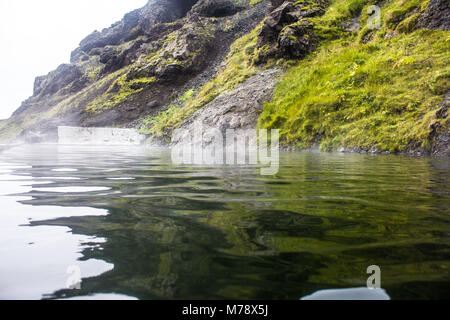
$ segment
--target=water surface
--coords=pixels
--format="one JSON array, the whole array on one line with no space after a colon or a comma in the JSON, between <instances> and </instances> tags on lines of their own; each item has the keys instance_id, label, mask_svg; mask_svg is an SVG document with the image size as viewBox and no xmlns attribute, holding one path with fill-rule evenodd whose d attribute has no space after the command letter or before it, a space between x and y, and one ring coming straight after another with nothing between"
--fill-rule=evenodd
<instances>
[{"instance_id":1,"label":"water surface","mask_svg":"<svg viewBox=\"0 0 450 320\"><path fill-rule=\"evenodd\" d=\"M312 153L282 153L280 172L275 176L264 177L257 166L223 167L180 166L171 164L169 151L134 147L83 147L48 145L17 147L0 153L0 299L60 299L64 298L121 299L299 299L321 290L365 287L368 276L366 270L369 265L379 265L382 271L382 287L391 299L444 299L450 297L450 236L449 195L450 161L446 159ZM66 290L69 266L79 266L82 278L81 290Z\"/></svg>"}]
</instances>

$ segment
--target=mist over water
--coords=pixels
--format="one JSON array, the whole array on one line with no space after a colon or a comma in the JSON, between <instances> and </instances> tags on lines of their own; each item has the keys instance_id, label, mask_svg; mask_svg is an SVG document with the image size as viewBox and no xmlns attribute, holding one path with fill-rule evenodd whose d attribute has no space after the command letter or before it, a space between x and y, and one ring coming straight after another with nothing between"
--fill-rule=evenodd
<instances>
[{"instance_id":1,"label":"mist over water","mask_svg":"<svg viewBox=\"0 0 450 320\"><path fill-rule=\"evenodd\" d=\"M450 162L446 159L313 153L281 153L279 174L262 177L258 166L189 166L172 164L169 150L137 147L36 145L11 148L0 153L0 299L110 298L165 299L300 299L321 290L365 287L368 276L365 271L369 265L379 265L382 271L381 286L392 299L447 299L450 291L450 237L449 194ZM82 281L80 290L66 290L69 266L80 267Z\"/></svg>"}]
</instances>

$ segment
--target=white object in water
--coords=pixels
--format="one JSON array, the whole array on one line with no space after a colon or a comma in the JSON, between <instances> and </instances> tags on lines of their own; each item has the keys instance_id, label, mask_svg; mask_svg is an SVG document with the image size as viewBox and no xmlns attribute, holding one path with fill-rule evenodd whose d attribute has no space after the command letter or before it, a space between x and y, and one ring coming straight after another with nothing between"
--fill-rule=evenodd
<instances>
[{"instance_id":1,"label":"white object in water","mask_svg":"<svg viewBox=\"0 0 450 320\"><path fill-rule=\"evenodd\" d=\"M82 145L141 145L146 138L146 135L141 134L135 129L105 128L81 127L70 127L60 126L58 129L58 140L59 144Z\"/></svg>"},{"instance_id":2,"label":"white object in water","mask_svg":"<svg viewBox=\"0 0 450 320\"><path fill-rule=\"evenodd\" d=\"M352 288L351 288L349 289L342 289L326 290L318 291L311 295L305 297L300 300L390 300L389 294L388 296L384 289Z\"/></svg>"},{"instance_id":3,"label":"white object in water","mask_svg":"<svg viewBox=\"0 0 450 320\"><path fill-rule=\"evenodd\" d=\"M82 296L64 299L59 299L62 300L86 300L84 301L91 300L102 300L106 301L123 300L138 300L137 298L119 294L94 294L92 295L86 296Z\"/></svg>"}]
</instances>

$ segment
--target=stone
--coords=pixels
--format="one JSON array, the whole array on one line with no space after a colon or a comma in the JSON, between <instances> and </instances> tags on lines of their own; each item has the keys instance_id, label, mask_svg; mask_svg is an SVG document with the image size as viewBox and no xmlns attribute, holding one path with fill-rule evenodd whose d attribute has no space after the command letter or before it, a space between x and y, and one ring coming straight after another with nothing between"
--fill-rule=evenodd
<instances>
[{"instance_id":1,"label":"stone","mask_svg":"<svg viewBox=\"0 0 450 320\"><path fill-rule=\"evenodd\" d=\"M235 90L222 94L210 103L187 119L179 128L187 132L192 132L197 128L202 127L206 130L213 129L217 129L225 135L227 129L233 129L237 131L256 128L257 120L262 110L263 104L271 98L277 80L281 72L276 69L271 69L259 73L251 77L238 86ZM173 146L184 142L187 136L181 135L174 135L171 144Z\"/></svg>"},{"instance_id":2,"label":"stone","mask_svg":"<svg viewBox=\"0 0 450 320\"><path fill-rule=\"evenodd\" d=\"M160 104L157 100L153 100L151 101L146 104L146 108L151 109L152 109L156 108L160 106Z\"/></svg>"},{"instance_id":3,"label":"stone","mask_svg":"<svg viewBox=\"0 0 450 320\"><path fill-rule=\"evenodd\" d=\"M244 6L241 5L235 1L229 0L203 0L205 1L200 1L191 9L191 14L197 14L201 16L212 17L224 17L233 15L243 10Z\"/></svg>"},{"instance_id":4,"label":"stone","mask_svg":"<svg viewBox=\"0 0 450 320\"><path fill-rule=\"evenodd\" d=\"M271 28L279 28L279 29L284 25L296 22L296 19L293 19L292 15L287 14L289 13L289 12L294 10L294 5L290 2L286 1L281 5L277 8L272 11L267 17L266 20L266 24Z\"/></svg>"},{"instance_id":5,"label":"stone","mask_svg":"<svg viewBox=\"0 0 450 320\"><path fill-rule=\"evenodd\" d=\"M445 30L450 30L450 1L446 0L430 0L427 10L419 16L418 21L416 28L438 29Z\"/></svg>"},{"instance_id":6,"label":"stone","mask_svg":"<svg viewBox=\"0 0 450 320\"><path fill-rule=\"evenodd\" d=\"M199 0L150 0L143 8L135 10L125 15L122 20L101 31L95 31L80 42L80 49L85 52L88 52L94 48L101 48L110 45L115 45L135 39L139 36L151 31L154 26L160 23L165 23L174 21L185 15L189 9Z\"/></svg>"},{"instance_id":7,"label":"stone","mask_svg":"<svg viewBox=\"0 0 450 320\"><path fill-rule=\"evenodd\" d=\"M272 57L289 59L302 57L314 48L317 41L313 31L313 24L306 18L317 16L323 14L328 3L327 1L318 1L311 5L307 3L296 3L292 1L271 1L271 5L264 24L259 33L257 45L261 49L256 59L256 63L263 63Z\"/></svg>"},{"instance_id":8,"label":"stone","mask_svg":"<svg viewBox=\"0 0 450 320\"><path fill-rule=\"evenodd\" d=\"M75 65L71 64L61 64L56 70L51 72L45 76L37 77L35 80L33 95L44 95L53 94L57 92L61 89L74 82L82 77L82 73L79 68Z\"/></svg>"},{"instance_id":9,"label":"stone","mask_svg":"<svg viewBox=\"0 0 450 320\"><path fill-rule=\"evenodd\" d=\"M300 58L304 56L314 47L315 41L313 31L313 25L307 20L303 20L298 23L290 26L286 28L279 37L278 43L280 52L283 56L296 58Z\"/></svg>"}]
</instances>

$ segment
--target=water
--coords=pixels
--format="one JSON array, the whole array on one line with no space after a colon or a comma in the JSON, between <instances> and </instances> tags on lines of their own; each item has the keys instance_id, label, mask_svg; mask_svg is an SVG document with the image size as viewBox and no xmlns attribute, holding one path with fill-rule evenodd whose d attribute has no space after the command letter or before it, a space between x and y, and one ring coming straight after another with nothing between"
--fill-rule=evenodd
<instances>
[{"instance_id":1,"label":"water","mask_svg":"<svg viewBox=\"0 0 450 320\"><path fill-rule=\"evenodd\" d=\"M282 153L280 173L270 178L259 175L259 168L252 166L230 167L193 167L172 165L168 151L130 147L78 147L38 145L18 147L0 153L0 299L61 299L66 298L125 299L299 299L321 290L365 287L369 275L365 272L370 265L381 266L381 286L391 299L450 299L450 270L449 159L442 159L310 153ZM74 275L73 267L81 273L81 290L65 289Z\"/></svg>"}]
</instances>

